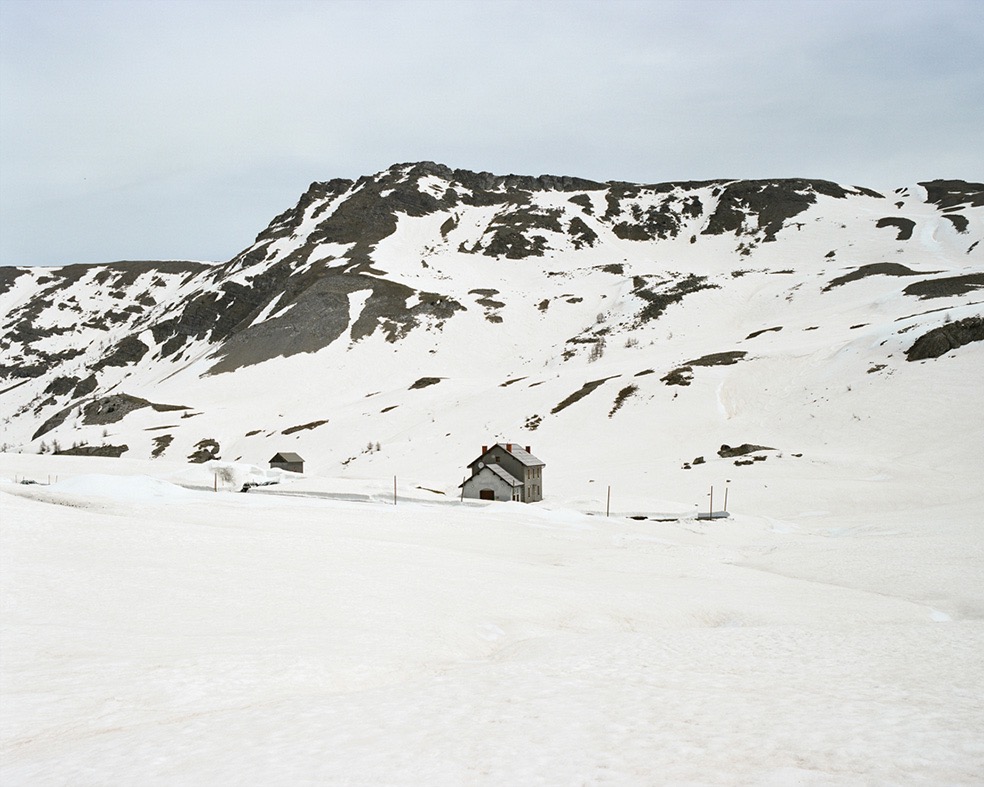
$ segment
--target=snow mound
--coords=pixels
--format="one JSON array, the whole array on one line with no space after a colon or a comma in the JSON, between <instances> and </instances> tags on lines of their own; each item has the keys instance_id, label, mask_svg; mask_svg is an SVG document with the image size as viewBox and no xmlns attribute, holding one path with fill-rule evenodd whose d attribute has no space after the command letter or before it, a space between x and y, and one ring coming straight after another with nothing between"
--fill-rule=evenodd
<instances>
[{"instance_id":1,"label":"snow mound","mask_svg":"<svg viewBox=\"0 0 984 787\"><path fill-rule=\"evenodd\" d=\"M194 498L195 493L169 482L141 475L131 476L122 476L98 474L76 476L50 485L49 490L61 493L82 496L90 496L132 501L172 499L176 500Z\"/></svg>"}]
</instances>

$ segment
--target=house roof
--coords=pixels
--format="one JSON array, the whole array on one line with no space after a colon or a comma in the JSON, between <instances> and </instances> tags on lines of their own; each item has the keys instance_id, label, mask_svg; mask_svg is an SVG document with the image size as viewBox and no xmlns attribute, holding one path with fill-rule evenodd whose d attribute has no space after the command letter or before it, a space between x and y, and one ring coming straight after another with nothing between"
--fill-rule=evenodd
<instances>
[{"instance_id":1,"label":"house roof","mask_svg":"<svg viewBox=\"0 0 984 787\"><path fill-rule=\"evenodd\" d=\"M503 469L501 465L495 464L490 465L486 465L486 467L513 487L523 486L522 482Z\"/></svg>"},{"instance_id":2,"label":"house roof","mask_svg":"<svg viewBox=\"0 0 984 787\"><path fill-rule=\"evenodd\" d=\"M281 452L274 455L269 461L272 462L304 462L303 458L298 454L293 452Z\"/></svg>"},{"instance_id":3,"label":"house roof","mask_svg":"<svg viewBox=\"0 0 984 787\"><path fill-rule=\"evenodd\" d=\"M480 473L482 470L487 469L496 475L512 487L519 487L523 486L523 482L517 479L506 471L499 464L486 464L476 470L471 477L461 484L459 484L459 488Z\"/></svg>"},{"instance_id":4,"label":"house roof","mask_svg":"<svg viewBox=\"0 0 984 787\"><path fill-rule=\"evenodd\" d=\"M544 462L525 450L525 447L518 443L505 443L501 442L496 444L516 459L522 464L526 466L545 466ZM469 467L482 459L496 446L492 446L484 453L476 459L469 463ZM511 445L511 450L507 450L507 445Z\"/></svg>"}]
</instances>

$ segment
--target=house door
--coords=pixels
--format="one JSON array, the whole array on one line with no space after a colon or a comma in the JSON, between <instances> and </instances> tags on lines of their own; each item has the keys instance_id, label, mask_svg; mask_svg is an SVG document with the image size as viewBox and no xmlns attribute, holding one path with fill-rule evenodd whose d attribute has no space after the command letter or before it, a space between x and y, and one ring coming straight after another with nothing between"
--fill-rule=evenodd
<instances>
[{"instance_id":1,"label":"house door","mask_svg":"<svg viewBox=\"0 0 984 787\"><path fill-rule=\"evenodd\" d=\"M495 495L494 490L490 489L481 489L479 497L483 500L495 500Z\"/></svg>"}]
</instances>

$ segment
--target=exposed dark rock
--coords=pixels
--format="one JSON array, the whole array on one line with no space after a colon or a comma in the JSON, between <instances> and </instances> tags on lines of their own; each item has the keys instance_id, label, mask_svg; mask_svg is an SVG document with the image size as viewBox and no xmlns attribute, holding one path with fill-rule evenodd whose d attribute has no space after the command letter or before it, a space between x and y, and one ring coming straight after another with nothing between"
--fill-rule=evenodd
<instances>
[{"instance_id":1,"label":"exposed dark rock","mask_svg":"<svg viewBox=\"0 0 984 787\"><path fill-rule=\"evenodd\" d=\"M648 277L638 276L633 277L633 286L632 294L645 301L645 305L640 312L637 319L640 324L656 319L671 305L680 301L687 295L705 289L716 289L718 285L708 284L706 277L690 274L684 278L674 281L660 281L654 286L649 286Z\"/></svg>"},{"instance_id":2,"label":"exposed dark rock","mask_svg":"<svg viewBox=\"0 0 984 787\"><path fill-rule=\"evenodd\" d=\"M151 403L151 408L158 412L170 412L182 410L186 411L192 409L188 406Z\"/></svg>"},{"instance_id":3,"label":"exposed dark rock","mask_svg":"<svg viewBox=\"0 0 984 787\"><path fill-rule=\"evenodd\" d=\"M737 363L748 354L744 351L727 351L708 355L692 360L670 372L660 379L667 385L689 386L693 379L693 366L707 366L730 365Z\"/></svg>"},{"instance_id":4,"label":"exposed dark rock","mask_svg":"<svg viewBox=\"0 0 984 787\"><path fill-rule=\"evenodd\" d=\"M568 233L571 237L575 249L579 249L585 246L593 246L598 239L597 235L583 220L578 217L574 217L569 223L568 228Z\"/></svg>"},{"instance_id":5,"label":"exposed dark rock","mask_svg":"<svg viewBox=\"0 0 984 787\"><path fill-rule=\"evenodd\" d=\"M499 294L499 291L495 289L476 289L470 291L469 294L476 294L482 296L475 302L491 310L498 309L504 307L505 303L501 301L494 300L491 296Z\"/></svg>"},{"instance_id":6,"label":"exposed dark rock","mask_svg":"<svg viewBox=\"0 0 984 787\"><path fill-rule=\"evenodd\" d=\"M966 216L959 214L948 214L943 217L947 219L954 225L954 227L959 233L963 234L967 233L969 225L969 221Z\"/></svg>"},{"instance_id":7,"label":"exposed dark rock","mask_svg":"<svg viewBox=\"0 0 984 787\"><path fill-rule=\"evenodd\" d=\"M77 399L88 396L96 390L97 386L97 381L95 375L89 375L88 377L78 383L73 392L73 398Z\"/></svg>"},{"instance_id":8,"label":"exposed dark rock","mask_svg":"<svg viewBox=\"0 0 984 787\"><path fill-rule=\"evenodd\" d=\"M937 205L942 209L967 206L976 207L984 207L984 183L968 182L960 180L936 180L922 183L918 184L927 190L927 201Z\"/></svg>"},{"instance_id":9,"label":"exposed dark rock","mask_svg":"<svg viewBox=\"0 0 984 787\"><path fill-rule=\"evenodd\" d=\"M826 292L838 286L874 275L897 276L903 276L926 275L933 272L920 273L912 270L904 265L896 263L875 263L862 266L851 273L845 274L832 280L821 290Z\"/></svg>"},{"instance_id":10,"label":"exposed dark rock","mask_svg":"<svg viewBox=\"0 0 984 787\"><path fill-rule=\"evenodd\" d=\"M496 217L488 227L493 233L492 238L482 251L483 255L513 259L523 259L533 256L543 256L547 243L545 236L529 233L538 229L560 233L564 232L559 222L560 210L542 212L533 209L525 210L517 209Z\"/></svg>"},{"instance_id":11,"label":"exposed dark rock","mask_svg":"<svg viewBox=\"0 0 984 787\"><path fill-rule=\"evenodd\" d=\"M80 381L78 377L59 376L53 379L43 391L58 396L63 396L73 391L77 386Z\"/></svg>"},{"instance_id":12,"label":"exposed dark rock","mask_svg":"<svg viewBox=\"0 0 984 787\"><path fill-rule=\"evenodd\" d=\"M964 319L938 327L919 337L906 352L907 361L915 361L940 357L952 350L973 342L984 341L984 318L978 316Z\"/></svg>"},{"instance_id":13,"label":"exposed dark rock","mask_svg":"<svg viewBox=\"0 0 984 787\"><path fill-rule=\"evenodd\" d=\"M586 383L577 391L570 395L551 410L551 414L555 414L565 409L575 403L589 394L607 381L619 376L615 375Z\"/></svg>"},{"instance_id":14,"label":"exposed dark rock","mask_svg":"<svg viewBox=\"0 0 984 787\"><path fill-rule=\"evenodd\" d=\"M94 446L79 446L54 452L59 455L104 457L118 458L129 449L126 444L117 446L110 445Z\"/></svg>"},{"instance_id":15,"label":"exposed dark rock","mask_svg":"<svg viewBox=\"0 0 984 787\"><path fill-rule=\"evenodd\" d=\"M593 214L593 204L591 198L586 194L579 194L569 199L568 201L581 207L589 215Z\"/></svg>"},{"instance_id":16,"label":"exposed dark rock","mask_svg":"<svg viewBox=\"0 0 984 787\"><path fill-rule=\"evenodd\" d=\"M746 340L754 338L768 332L777 332L783 330L782 326L778 326L774 327L768 328L752 332L746 338Z\"/></svg>"},{"instance_id":17,"label":"exposed dark rock","mask_svg":"<svg viewBox=\"0 0 984 787\"><path fill-rule=\"evenodd\" d=\"M659 206L651 206L644 210L637 205L633 205L630 211L631 215L631 221L623 221L616 224L612 228L615 235L622 239L640 241L650 241L657 238L662 239L676 237L681 226L678 210L670 200L663 200Z\"/></svg>"},{"instance_id":18,"label":"exposed dark rock","mask_svg":"<svg viewBox=\"0 0 984 787\"><path fill-rule=\"evenodd\" d=\"M736 447L732 447L726 444L721 445L717 453L722 458L732 458L749 454L756 452L775 450L774 448L746 443Z\"/></svg>"},{"instance_id":19,"label":"exposed dark rock","mask_svg":"<svg viewBox=\"0 0 984 787\"><path fill-rule=\"evenodd\" d=\"M441 382L442 378L436 377L421 377L411 385L408 390L412 390L424 388Z\"/></svg>"},{"instance_id":20,"label":"exposed dark rock","mask_svg":"<svg viewBox=\"0 0 984 787\"><path fill-rule=\"evenodd\" d=\"M905 288L904 294L916 296L921 299L925 299L963 295L969 292L984 288L984 273L975 273L966 275L927 280L911 284Z\"/></svg>"},{"instance_id":21,"label":"exposed dark rock","mask_svg":"<svg viewBox=\"0 0 984 787\"><path fill-rule=\"evenodd\" d=\"M295 206L275 217L268 226L256 237L256 242L267 241L290 236L297 230L301 223L307 210L315 201L326 200L345 193L354 185L354 181L342 179L334 179L329 181L312 183Z\"/></svg>"},{"instance_id":22,"label":"exposed dark rock","mask_svg":"<svg viewBox=\"0 0 984 787\"><path fill-rule=\"evenodd\" d=\"M32 436L32 440L36 439L59 426L70 416L76 407L70 406L59 411L42 423L40 427L36 430Z\"/></svg>"},{"instance_id":23,"label":"exposed dark rock","mask_svg":"<svg viewBox=\"0 0 984 787\"><path fill-rule=\"evenodd\" d=\"M329 419L323 419L285 429L281 433L286 436L301 431L313 429L328 423Z\"/></svg>"},{"instance_id":24,"label":"exposed dark rock","mask_svg":"<svg viewBox=\"0 0 984 787\"><path fill-rule=\"evenodd\" d=\"M154 449L153 447L151 454L151 458L159 458L173 441L173 435L169 434L153 437Z\"/></svg>"},{"instance_id":25,"label":"exposed dark rock","mask_svg":"<svg viewBox=\"0 0 984 787\"><path fill-rule=\"evenodd\" d=\"M450 217L441 225L440 230L442 237L445 237L457 226L458 222L457 217L454 216Z\"/></svg>"},{"instance_id":26,"label":"exposed dark rock","mask_svg":"<svg viewBox=\"0 0 984 787\"><path fill-rule=\"evenodd\" d=\"M909 219L900 217L887 217L878 220L876 223L877 228L882 228L891 226L897 228L897 236L896 240L902 241L911 239L912 233L915 226L915 222Z\"/></svg>"},{"instance_id":27,"label":"exposed dark rock","mask_svg":"<svg viewBox=\"0 0 984 787\"><path fill-rule=\"evenodd\" d=\"M98 371L106 367L113 366L123 367L130 364L139 362L149 350L148 346L134 335L122 339L102 360L93 365L92 370Z\"/></svg>"},{"instance_id":28,"label":"exposed dark rock","mask_svg":"<svg viewBox=\"0 0 984 787\"><path fill-rule=\"evenodd\" d=\"M12 288L19 277L28 273L28 269L10 266L0 266L0 296Z\"/></svg>"},{"instance_id":29,"label":"exposed dark rock","mask_svg":"<svg viewBox=\"0 0 984 787\"><path fill-rule=\"evenodd\" d=\"M693 380L692 367L688 366L683 366L673 370L660 379L667 385L689 386Z\"/></svg>"},{"instance_id":30,"label":"exposed dark rock","mask_svg":"<svg viewBox=\"0 0 984 787\"><path fill-rule=\"evenodd\" d=\"M82 415L83 423L89 425L103 425L118 422L131 412L140 409L152 406L148 400L126 394L121 393L107 396L97 399L82 407Z\"/></svg>"},{"instance_id":31,"label":"exposed dark rock","mask_svg":"<svg viewBox=\"0 0 984 787\"><path fill-rule=\"evenodd\" d=\"M622 406L628 398L638 391L638 386L632 384L621 389L616 397L612 408L609 413L609 418L611 418Z\"/></svg>"},{"instance_id":32,"label":"exposed dark rock","mask_svg":"<svg viewBox=\"0 0 984 787\"><path fill-rule=\"evenodd\" d=\"M745 223L746 215L755 217L755 231L763 234L763 240L767 242L774 241L777 232L783 228L785 222L799 214L815 203L817 194L840 198L846 197L849 192L839 185L826 181L794 179L778 180L748 180L731 182L723 187L715 210L702 234L709 235L719 235L729 233L739 234Z\"/></svg>"},{"instance_id":33,"label":"exposed dark rock","mask_svg":"<svg viewBox=\"0 0 984 787\"><path fill-rule=\"evenodd\" d=\"M213 439L203 439L195 445L196 450L187 457L190 463L204 463L211 460L216 460L220 458L219 454L220 448L219 443Z\"/></svg>"},{"instance_id":34,"label":"exposed dark rock","mask_svg":"<svg viewBox=\"0 0 984 787\"><path fill-rule=\"evenodd\" d=\"M730 365L737 363L748 354L744 351L727 351L723 352L710 354L694 360L688 361L688 365L695 366L707 366Z\"/></svg>"},{"instance_id":35,"label":"exposed dark rock","mask_svg":"<svg viewBox=\"0 0 984 787\"><path fill-rule=\"evenodd\" d=\"M37 364L16 363L10 365L4 364L0 364L0 377L5 378L24 378L31 379L39 377L45 374L49 369L47 365Z\"/></svg>"}]
</instances>

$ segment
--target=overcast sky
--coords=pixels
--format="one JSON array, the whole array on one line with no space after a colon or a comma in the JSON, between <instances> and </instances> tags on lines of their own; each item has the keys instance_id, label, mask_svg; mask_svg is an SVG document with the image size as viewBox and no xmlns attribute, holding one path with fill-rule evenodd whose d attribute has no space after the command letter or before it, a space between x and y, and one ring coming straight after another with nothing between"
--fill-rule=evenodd
<instances>
[{"instance_id":1,"label":"overcast sky","mask_svg":"<svg viewBox=\"0 0 984 787\"><path fill-rule=\"evenodd\" d=\"M250 243L275 215L292 206L311 181L373 173L399 162L431 160L466 169L534 175L546 173L643 182L720 178L811 177L884 189L935 178L984 179L984 8L983 0L769 0L753 1L397 0L0 0L0 264L38 265L135 259L228 259Z\"/></svg>"}]
</instances>

